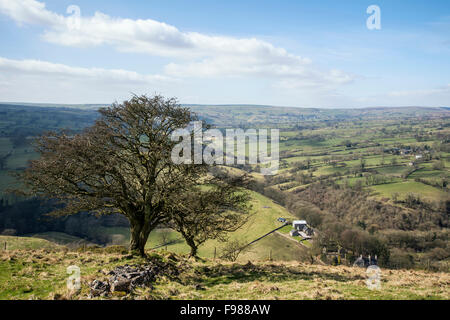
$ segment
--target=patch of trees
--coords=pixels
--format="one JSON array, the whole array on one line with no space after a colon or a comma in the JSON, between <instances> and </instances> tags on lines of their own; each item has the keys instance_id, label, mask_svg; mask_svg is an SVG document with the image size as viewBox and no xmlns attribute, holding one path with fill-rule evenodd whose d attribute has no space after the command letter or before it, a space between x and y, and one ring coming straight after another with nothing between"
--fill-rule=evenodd
<instances>
[{"instance_id":1,"label":"patch of trees","mask_svg":"<svg viewBox=\"0 0 450 320\"><path fill-rule=\"evenodd\" d=\"M312 160L309 158L304 161L300 161L294 162L291 164L291 169L288 171L291 173L295 173L298 171L302 170L306 170L310 169L312 164Z\"/></svg>"},{"instance_id":2,"label":"patch of trees","mask_svg":"<svg viewBox=\"0 0 450 320\"><path fill-rule=\"evenodd\" d=\"M253 180L252 183L248 183L248 189L252 190L261 194L271 199L277 203L283 206L287 205L286 204L286 200L289 196L290 195L274 187L270 186L269 186L265 183L260 182Z\"/></svg>"},{"instance_id":3,"label":"patch of trees","mask_svg":"<svg viewBox=\"0 0 450 320\"><path fill-rule=\"evenodd\" d=\"M366 231L335 221L329 220L325 220L321 226L320 232L315 238L313 251L320 254L324 249L328 252L345 252L345 257L350 264L354 262L360 255L371 256L377 255L379 265L384 266L388 265L390 256L390 252L386 242L375 236L370 234Z\"/></svg>"},{"instance_id":4,"label":"patch of trees","mask_svg":"<svg viewBox=\"0 0 450 320\"><path fill-rule=\"evenodd\" d=\"M311 185L304 189L298 191L297 196L302 199L311 202L321 209L329 212L341 221L354 225L358 221L365 221L367 225L376 224L383 228L407 230L425 229L431 227L440 228L443 226L448 226L449 218L443 203L436 207L435 206L433 211L423 208L420 210L408 210L375 200L369 199L370 192L361 188L355 188L337 184L332 181L321 181Z\"/></svg>"},{"instance_id":5,"label":"patch of trees","mask_svg":"<svg viewBox=\"0 0 450 320\"><path fill-rule=\"evenodd\" d=\"M450 233L447 229L428 231L410 231L394 230L381 230L378 235L385 240L389 245L402 249L411 249L415 252L424 252L434 248L446 249L448 244L447 243L450 237Z\"/></svg>"},{"instance_id":6,"label":"patch of trees","mask_svg":"<svg viewBox=\"0 0 450 320\"><path fill-rule=\"evenodd\" d=\"M362 188L355 188L336 184L331 181L320 181L287 197L286 204L290 211L300 218L307 220L315 229L319 230L315 249L316 254L325 247L328 251L337 252L341 249L345 250L349 263L360 255L377 254L381 265L392 268L408 268L417 267L438 270L447 270L446 264L439 261L448 258L450 234L448 230L450 203L444 202L427 203L413 196L408 199L410 205L408 209L390 205L386 203L368 199L369 193Z\"/></svg>"},{"instance_id":7,"label":"patch of trees","mask_svg":"<svg viewBox=\"0 0 450 320\"><path fill-rule=\"evenodd\" d=\"M86 239L90 241L103 245L107 244L111 242L111 236L100 232L101 227L129 227L128 221L121 216L116 214L108 216L97 216L87 213L80 213L67 217L56 217L48 214L58 206L57 202L35 198L17 202L10 205L5 203L2 198L0 201L0 234L5 233L18 236L23 235L48 232L61 232Z\"/></svg>"},{"instance_id":8,"label":"patch of trees","mask_svg":"<svg viewBox=\"0 0 450 320\"><path fill-rule=\"evenodd\" d=\"M450 257L450 249L448 246L450 235L447 229L442 230L424 231L415 231L385 230L378 235L386 241L391 249L391 253L389 265L392 268L411 268L416 267L438 271L444 271L448 272L448 266L445 261Z\"/></svg>"},{"instance_id":9,"label":"patch of trees","mask_svg":"<svg viewBox=\"0 0 450 320\"><path fill-rule=\"evenodd\" d=\"M448 180L447 178L437 179L431 179L419 178L415 178L414 180L421 183L445 190L448 186Z\"/></svg>"},{"instance_id":10,"label":"patch of trees","mask_svg":"<svg viewBox=\"0 0 450 320\"><path fill-rule=\"evenodd\" d=\"M45 131L65 128L70 126L73 131L78 131L89 125L91 125L98 116L97 112L89 110L85 110L66 108L36 107L2 104L1 107L3 117L8 119L7 126L5 127L0 126L0 136L13 138L20 137L35 136L40 134ZM17 142L21 143L20 138Z\"/></svg>"},{"instance_id":11,"label":"patch of trees","mask_svg":"<svg viewBox=\"0 0 450 320\"><path fill-rule=\"evenodd\" d=\"M12 155L12 151L10 151L5 155L1 155L0 158L0 170L2 170L6 169L7 165L7 161L10 156Z\"/></svg>"},{"instance_id":12,"label":"patch of trees","mask_svg":"<svg viewBox=\"0 0 450 320\"><path fill-rule=\"evenodd\" d=\"M384 184L389 183L390 183L393 181L394 177L377 174L367 174L363 176L365 177L365 183L367 186Z\"/></svg>"}]
</instances>

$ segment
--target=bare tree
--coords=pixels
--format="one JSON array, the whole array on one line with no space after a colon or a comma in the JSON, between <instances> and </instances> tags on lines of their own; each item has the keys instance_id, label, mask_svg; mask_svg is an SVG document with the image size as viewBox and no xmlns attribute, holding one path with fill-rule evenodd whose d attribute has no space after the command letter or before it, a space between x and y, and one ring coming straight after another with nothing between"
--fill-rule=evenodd
<instances>
[{"instance_id":1,"label":"bare tree","mask_svg":"<svg viewBox=\"0 0 450 320\"><path fill-rule=\"evenodd\" d=\"M245 243L236 239L237 240L228 241L225 245L222 250L222 254L221 258L228 260L233 262L236 261L239 256L246 248Z\"/></svg>"},{"instance_id":2,"label":"bare tree","mask_svg":"<svg viewBox=\"0 0 450 320\"><path fill-rule=\"evenodd\" d=\"M165 227L161 229L160 228L159 232L161 240L161 245L166 245L166 250L167 248L167 244L168 244L171 232L171 230Z\"/></svg>"},{"instance_id":3,"label":"bare tree","mask_svg":"<svg viewBox=\"0 0 450 320\"><path fill-rule=\"evenodd\" d=\"M32 194L61 200L64 205L52 213L63 215L86 211L102 214L118 212L127 217L130 223L131 233L130 250L144 256L144 248L150 233L157 225L168 221L170 217L167 209L174 195L180 195L192 189L206 172L206 165L197 165L175 164L171 159L171 151L177 142L171 141L170 136L175 129L184 128L197 118L189 110L178 105L176 99L166 99L160 96L134 96L129 100L100 110L100 117L93 126L72 137L64 133L48 132L36 140L36 149L41 158L31 162L31 166L19 175ZM176 205L171 202L170 207Z\"/></svg>"},{"instance_id":4,"label":"bare tree","mask_svg":"<svg viewBox=\"0 0 450 320\"><path fill-rule=\"evenodd\" d=\"M175 205L172 209L172 226L176 231L180 232L191 249L190 255L194 257L197 255L198 247L206 241L210 239L218 239L221 241L227 241L227 233L235 231L241 227L248 219L250 206L248 205L249 193L242 188L246 183L246 176L230 178L229 179L217 178L204 179L203 184L195 186L186 193L176 196Z\"/></svg>"}]
</instances>

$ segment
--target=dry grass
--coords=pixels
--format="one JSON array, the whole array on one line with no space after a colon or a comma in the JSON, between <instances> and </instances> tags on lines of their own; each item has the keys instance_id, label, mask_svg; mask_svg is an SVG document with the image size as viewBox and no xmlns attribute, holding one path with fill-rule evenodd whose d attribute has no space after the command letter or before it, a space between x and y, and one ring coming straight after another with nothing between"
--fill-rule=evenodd
<instances>
[{"instance_id":1,"label":"dry grass","mask_svg":"<svg viewBox=\"0 0 450 320\"><path fill-rule=\"evenodd\" d=\"M176 266L180 271L180 276L176 278L161 277L155 284L153 289L139 289L129 295L117 294L113 295L108 299L333 299L450 299L450 274L410 270L382 270L381 290L371 290L367 288L365 269L342 266L327 266L294 262L273 262L263 261L248 263L233 263L221 261L192 261L183 256L176 256ZM122 252L106 252L100 248L89 251L72 251L60 248L0 251L0 299L87 299L89 294L88 284L93 280L106 278L106 273L118 265L145 262L140 258L133 258ZM66 268L72 264L81 267L81 279L82 289L78 292L71 292L66 289L66 280L68 276ZM168 260L169 253L162 253L160 258Z\"/></svg>"}]
</instances>

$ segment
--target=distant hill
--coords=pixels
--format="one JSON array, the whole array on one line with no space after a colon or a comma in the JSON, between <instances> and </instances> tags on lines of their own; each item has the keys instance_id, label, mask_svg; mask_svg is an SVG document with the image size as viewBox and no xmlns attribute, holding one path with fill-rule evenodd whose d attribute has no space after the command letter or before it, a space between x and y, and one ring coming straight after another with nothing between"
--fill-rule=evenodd
<instances>
[{"instance_id":1,"label":"distant hill","mask_svg":"<svg viewBox=\"0 0 450 320\"><path fill-rule=\"evenodd\" d=\"M200 118L220 127L227 127L231 126L238 127L257 127L263 125L276 125L281 126L305 121L310 122L324 121L361 120L379 119L388 117L392 119L420 117L430 118L446 116L450 116L450 110L445 107L440 108L432 107L420 107L416 106L398 107L344 108L335 109L317 108L285 107L262 105L237 104L235 105L214 105L184 104L183 106L188 107L200 116ZM50 104L28 103L0 103L0 114L4 109L9 110L20 109L23 111L30 111L37 112L36 108L42 112L51 112L62 111L69 112L73 109L97 115L94 111L99 108L108 106L108 104Z\"/></svg>"},{"instance_id":2,"label":"distant hill","mask_svg":"<svg viewBox=\"0 0 450 320\"><path fill-rule=\"evenodd\" d=\"M87 110L96 110L99 108L108 106L110 104L67 104L45 103L37 103L15 102L0 102L0 108L2 105L15 106L35 107L42 108L71 108Z\"/></svg>"}]
</instances>

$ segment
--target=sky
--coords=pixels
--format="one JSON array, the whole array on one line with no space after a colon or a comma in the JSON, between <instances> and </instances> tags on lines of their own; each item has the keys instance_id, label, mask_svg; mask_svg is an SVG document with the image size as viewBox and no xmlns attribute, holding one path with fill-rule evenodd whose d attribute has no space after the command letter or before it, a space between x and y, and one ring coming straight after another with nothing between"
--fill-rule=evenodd
<instances>
[{"instance_id":1,"label":"sky","mask_svg":"<svg viewBox=\"0 0 450 320\"><path fill-rule=\"evenodd\" d=\"M127 99L133 94L161 94L167 97L176 97L184 104L257 104L282 106L336 108L383 106L450 106L450 0L369 0L325 0L309 1L223 0L218 1L180 0L126 0L0 0L0 101L11 102L106 104ZM372 5L379 7L379 13L366 10ZM379 20L379 28L368 28Z\"/></svg>"}]
</instances>

